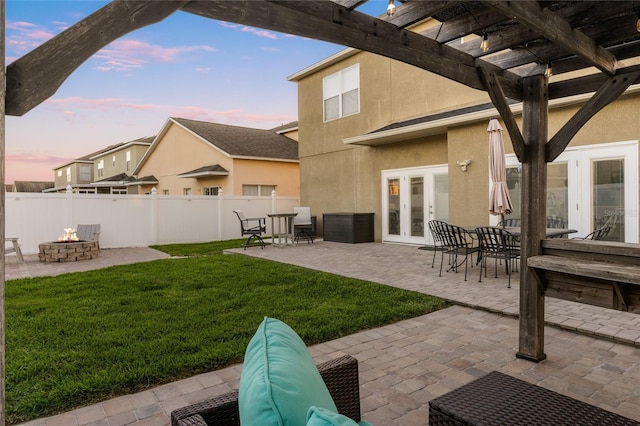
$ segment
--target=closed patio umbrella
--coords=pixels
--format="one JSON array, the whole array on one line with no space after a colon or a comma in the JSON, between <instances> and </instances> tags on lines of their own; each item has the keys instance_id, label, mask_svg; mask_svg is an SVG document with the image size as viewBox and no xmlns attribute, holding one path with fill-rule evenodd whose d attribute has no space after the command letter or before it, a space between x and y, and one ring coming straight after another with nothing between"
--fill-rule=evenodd
<instances>
[{"instance_id":1,"label":"closed patio umbrella","mask_svg":"<svg viewBox=\"0 0 640 426\"><path fill-rule=\"evenodd\" d=\"M501 217L512 212L512 205L506 181L506 166L504 148L504 144L502 136L502 128L497 119L491 119L487 129L489 133L489 155L490 175L492 182L490 193L489 212L494 215L500 215Z\"/></svg>"}]
</instances>

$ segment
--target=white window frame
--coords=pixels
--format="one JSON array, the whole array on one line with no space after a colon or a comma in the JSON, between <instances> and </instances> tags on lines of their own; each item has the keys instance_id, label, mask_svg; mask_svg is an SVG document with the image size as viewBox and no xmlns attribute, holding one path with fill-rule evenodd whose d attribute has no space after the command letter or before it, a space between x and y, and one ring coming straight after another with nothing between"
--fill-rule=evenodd
<instances>
[{"instance_id":1,"label":"white window frame","mask_svg":"<svg viewBox=\"0 0 640 426\"><path fill-rule=\"evenodd\" d=\"M71 182L72 181L71 174L71 167L68 167L67 166L66 171L67 182Z\"/></svg>"},{"instance_id":2,"label":"white window frame","mask_svg":"<svg viewBox=\"0 0 640 426\"><path fill-rule=\"evenodd\" d=\"M258 196L262 197L271 196L272 191L277 191L277 185L268 185L246 184L242 184L242 196ZM257 194L247 194L246 190L250 188L257 189Z\"/></svg>"},{"instance_id":3,"label":"white window frame","mask_svg":"<svg viewBox=\"0 0 640 426\"><path fill-rule=\"evenodd\" d=\"M215 196L219 195L219 190L220 192L221 187L217 186L210 186L208 187L204 187L202 188L202 192L204 196Z\"/></svg>"},{"instance_id":4,"label":"white window frame","mask_svg":"<svg viewBox=\"0 0 640 426\"><path fill-rule=\"evenodd\" d=\"M100 159L98 162L97 167L98 173L98 177L102 177L104 173L103 171L104 167L104 159Z\"/></svg>"},{"instance_id":5,"label":"white window frame","mask_svg":"<svg viewBox=\"0 0 640 426\"><path fill-rule=\"evenodd\" d=\"M323 121L327 122L348 116L356 114L360 112L360 81L359 64L355 64L342 70L328 76L323 79ZM346 113L343 110L345 100L344 95L352 92L356 89L356 102L355 111ZM337 116L328 118L326 105L327 101L337 96L338 101L338 111Z\"/></svg>"},{"instance_id":6,"label":"white window frame","mask_svg":"<svg viewBox=\"0 0 640 426\"><path fill-rule=\"evenodd\" d=\"M80 164L79 167L79 180L84 182L85 181L91 181L92 176L91 175L92 166L88 164Z\"/></svg>"},{"instance_id":7,"label":"white window frame","mask_svg":"<svg viewBox=\"0 0 640 426\"><path fill-rule=\"evenodd\" d=\"M126 151L126 170L129 171L130 171L131 159L131 151Z\"/></svg>"}]
</instances>

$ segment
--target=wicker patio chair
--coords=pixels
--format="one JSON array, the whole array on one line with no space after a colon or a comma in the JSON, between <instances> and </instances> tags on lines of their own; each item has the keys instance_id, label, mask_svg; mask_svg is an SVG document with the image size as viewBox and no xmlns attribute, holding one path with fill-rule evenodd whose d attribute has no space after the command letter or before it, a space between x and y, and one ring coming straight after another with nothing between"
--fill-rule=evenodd
<instances>
[{"instance_id":1,"label":"wicker patio chair","mask_svg":"<svg viewBox=\"0 0 640 426\"><path fill-rule=\"evenodd\" d=\"M361 414L359 388L358 365L357 360L349 355L345 356L319 364L317 367L328 389L339 412L357 422L361 421ZM215 425L228 426L239 426L238 392L234 391L229 393L175 410L171 414L171 426L210 426Z\"/></svg>"}]
</instances>

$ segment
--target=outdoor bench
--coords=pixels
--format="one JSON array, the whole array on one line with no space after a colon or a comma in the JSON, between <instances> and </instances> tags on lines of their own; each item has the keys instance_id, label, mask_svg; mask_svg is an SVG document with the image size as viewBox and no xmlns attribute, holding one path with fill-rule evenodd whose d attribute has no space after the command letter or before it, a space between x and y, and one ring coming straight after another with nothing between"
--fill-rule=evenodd
<instances>
[{"instance_id":1,"label":"outdoor bench","mask_svg":"<svg viewBox=\"0 0 640 426\"><path fill-rule=\"evenodd\" d=\"M529 257L526 265L532 269L546 296L619 310L640 313L640 245L627 243L587 240L547 239L542 241L542 255Z\"/></svg>"},{"instance_id":2,"label":"outdoor bench","mask_svg":"<svg viewBox=\"0 0 640 426\"><path fill-rule=\"evenodd\" d=\"M567 426L586 425L609 426L639 426L638 422L547 389L499 372L494 371L429 402L429 426L477 425L506 425L519 426L542 425Z\"/></svg>"},{"instance_id":3,"label":"outdoor bench","mask_svg":"<svg viewBox=\"0 0 640 426\"><path fill-rule=\"evenodd\" d=\"M358 363L356 359L348 355L343 356L317 365L318 370L328 389L339 412L357 422L361 421L361 413L359 389ZM171 426L179 426L239 425L238 391L233 391L226 394L175 410L171 414Z\"/></svg>"}]
</instances>

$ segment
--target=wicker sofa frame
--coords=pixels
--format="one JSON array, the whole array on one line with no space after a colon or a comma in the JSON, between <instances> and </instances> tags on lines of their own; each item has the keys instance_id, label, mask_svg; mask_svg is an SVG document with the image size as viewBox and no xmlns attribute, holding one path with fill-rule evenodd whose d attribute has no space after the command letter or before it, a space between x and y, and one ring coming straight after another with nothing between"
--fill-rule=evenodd
<instances>
[{"instance_id":1,"label":"wicker sofa frame","mask_svg":"<svg viewBox=\"0 0 640 426\"><path fill-rule=\"evenodd\" d=\"M349 355L345 356L316 365L340 413L358 422L361 420L358 367L357 360ZM175 410L171 414L171 426L185 426L240 425L238 406L238 391L232 392L197 403Z\"/></svg>"}]
</instances>

